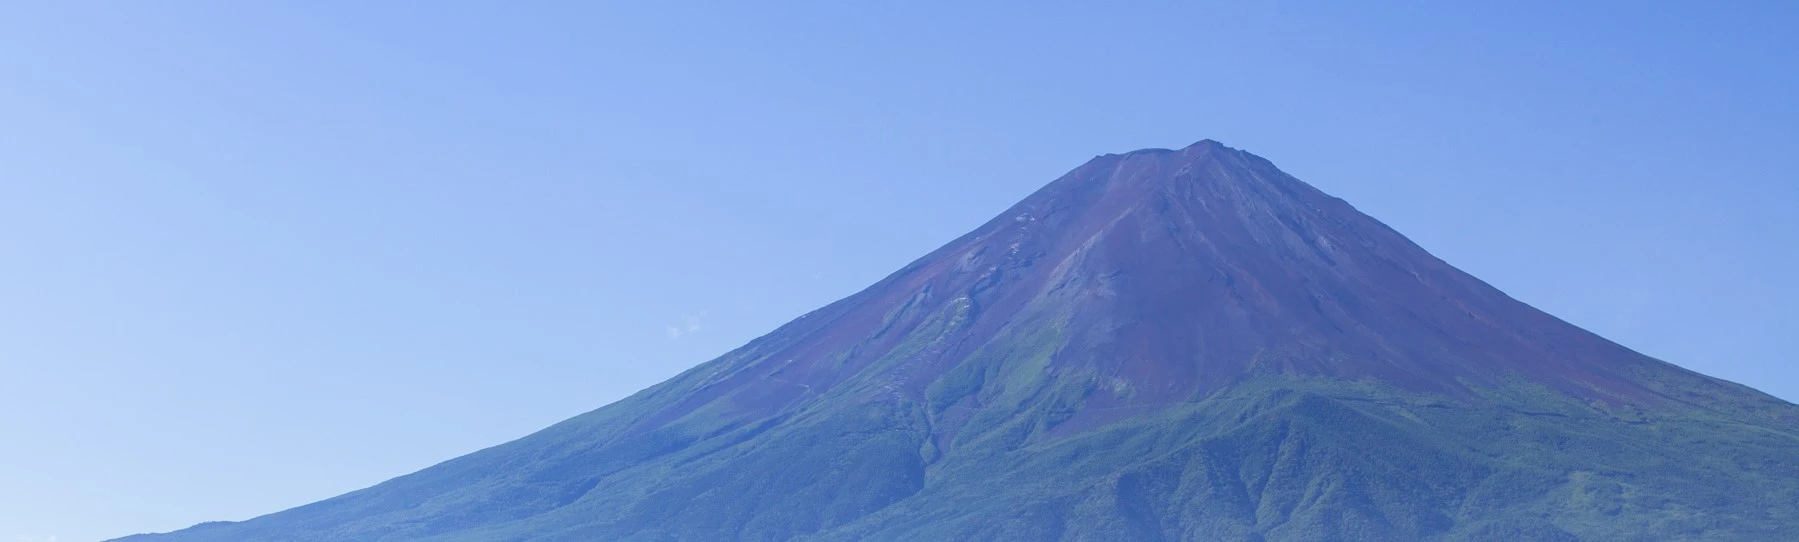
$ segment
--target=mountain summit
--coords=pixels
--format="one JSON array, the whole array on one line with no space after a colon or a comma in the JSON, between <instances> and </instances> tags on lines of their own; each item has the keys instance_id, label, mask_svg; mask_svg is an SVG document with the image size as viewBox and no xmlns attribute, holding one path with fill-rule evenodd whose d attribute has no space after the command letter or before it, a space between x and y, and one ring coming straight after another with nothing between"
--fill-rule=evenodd
<instances>
[{"instance_id":1,"label":"mountain summit","mask_svg":"<svg viewBox=\"0 0 1799 542\"><path fill-rule=\"evenodd\" d=\"M1384 224L1280 171L1266 159L1207 140L1179 150L1146 150L1094 157L985 224L867 288L638 394L523 438L339 497L242 522L207 523L176 533L127 537L134 542L294 540L1437 540L1799 539L1799 406L1646 357L1530 307L1432 256Z\"/></svg>"}]
</instances>

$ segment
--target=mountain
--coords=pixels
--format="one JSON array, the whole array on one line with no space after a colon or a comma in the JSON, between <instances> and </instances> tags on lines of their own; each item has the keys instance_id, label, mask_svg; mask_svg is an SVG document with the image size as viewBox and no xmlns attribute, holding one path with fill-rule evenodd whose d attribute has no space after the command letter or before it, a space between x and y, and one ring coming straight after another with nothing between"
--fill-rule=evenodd
<instances>
[{"instance_id":1,"label":"mountain","mask_svg":"<svg viewBox=\"0 0 1799 542\"><path fill-rule=\"evenodd\" d=\"M1179 150L1146 150L1095 157L978 228L867 288L640 393L520 439L335 498L241 522L206 523L176 533L127 537L132 542L270 541L743 540L1799 540L1799 406L1641 355L1528 306L1432 256L1382 223L1282 172L1265 159L1207 140Z\"/></svg>"}]
</instances>

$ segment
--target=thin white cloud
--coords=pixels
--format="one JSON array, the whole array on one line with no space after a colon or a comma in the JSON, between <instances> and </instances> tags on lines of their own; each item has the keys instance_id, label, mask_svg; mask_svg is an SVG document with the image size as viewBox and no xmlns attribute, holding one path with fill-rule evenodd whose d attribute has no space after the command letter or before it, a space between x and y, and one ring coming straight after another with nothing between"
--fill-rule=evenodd
<instances>
[{"instance_id":1,"label":"thin white cloud","mask_svg":"<svg viewBox=\"0 0 1799 542\"><path fill-rule=\"evenodd\" d=\"M705 320L709 313L705 309L692 313L684 314L679 317L679 321L665 326L665 334L671 339L678 339L683 336L702 331L705 327Z\"/></svg>"}]
</instances>

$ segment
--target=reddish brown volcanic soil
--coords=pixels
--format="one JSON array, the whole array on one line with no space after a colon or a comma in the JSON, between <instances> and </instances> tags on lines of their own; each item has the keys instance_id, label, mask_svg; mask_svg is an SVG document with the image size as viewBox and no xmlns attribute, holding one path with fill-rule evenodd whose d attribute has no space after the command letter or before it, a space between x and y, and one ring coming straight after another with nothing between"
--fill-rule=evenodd
<instances>
[{"instance_id":1,"label":"reddish brown volcanic soil","mask_svg":"<svg viewBox=\"0 0 1799 542\"><path fill-rule=\"evenodd\" d=\"M870 387L869 396L921 399L925 387L999 337L1055 328L1052 370L1076 366L1123 385L1098 390L1085 399L1083 418L1122 407L1135 411L1198 397L1249 376L1279 374L1380 380L1408 389L1464 396L1474 389L1517 377L1567 394L1611 402L1655 401L1655 394L1626 375L1633 366L1676 370L1532 308L1432 256L1384 224L1282 172L1265 159L1206 140L1180 150L1145 150L1093 158L994 219L857 294L807 315L728 356L728 365L710 375L704 389L638 426L650 428L726 397L745 421L773 415L853 380ZM924 342L929 348L895 353L907 341Z\"/></svg>"}]
</instances>

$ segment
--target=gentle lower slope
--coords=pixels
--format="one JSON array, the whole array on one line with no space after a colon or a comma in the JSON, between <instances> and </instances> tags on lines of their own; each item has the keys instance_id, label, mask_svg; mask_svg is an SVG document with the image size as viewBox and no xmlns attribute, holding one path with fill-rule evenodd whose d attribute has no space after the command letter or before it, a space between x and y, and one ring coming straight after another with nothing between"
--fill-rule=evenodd
<instances>
[{"instance_id":1,"label":"gentle lower slope","mask_svg":"<svg viewBox=\"0 0 1799 542\"><path fill-rule=\"evenodd\" d=\"M1209 398L1071 436L1055 436L1055 402L1037 401L939 452L929 427L942 415L919 403L889 410L819 408L765 425L717 432L700 416L657 432L607 443L567 438L575 433L601 437L628 412L612 407L521 440L336 499L242 523L206 525L177 534L128 538L133 541L418 540L1538 540L1799 539L1799 432L1791 406L1735 412L1687 408L1650 412L1589 405L1525 385L1473 402L1344 381L1271 379L1249 383Z\"/></svg>"}]
</instances>

